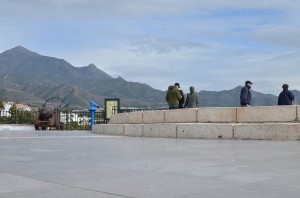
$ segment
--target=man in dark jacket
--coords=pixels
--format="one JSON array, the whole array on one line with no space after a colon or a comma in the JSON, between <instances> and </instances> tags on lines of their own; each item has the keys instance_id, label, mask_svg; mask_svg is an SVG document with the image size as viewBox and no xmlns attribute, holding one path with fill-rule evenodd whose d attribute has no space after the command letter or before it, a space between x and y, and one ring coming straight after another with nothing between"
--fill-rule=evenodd
<instances>
[{"instance_id":1,"label":"man in dark jacket","mask_svg":"<svg viewBox=\"0 0 300 198\"><path fill-rule=\"evenodd\" d=\"M198 108L199 104L199 98L197 94L196 92L195 94L195 89L192 85L190 88L190 92L191 93L187 94L187 98L185 104L185 108Z\"/></svg>"},{"instance_id":2,"label":"man in dark jacket","mask_svg":"<svg viewBox=\"0 0 300 198\"><path fill-rule=\"evenodd\" d=\"M251 103L251 94L250 90L252 86L253 83L251 81L247 81L246 80L245 85L241 90L240 97L240 103L242 107L250 107Z\"/></svg>"},{"instance_id":3,"label":"man in dark jacket","mask_svg":"<svg viewBox=\"0 0 300 198\"><path fill-rule=\"evenodd\" d=\"M179 109L184 108L185 97L183 92L181 88L179 83L175 83L175 86L178 87L179 91L180 91L181 99L179 101Z\"/></svg>"},{"instance_id":4,"label":"man in dark jacket","mask_svg":"<svg viewBox=\"0 0 300 198\"><path fill-rule=\"evenodd\" d=\"M292 105L292 104L295 99L294 94L290 91L289 91L288 87L289 89L289 85L285 84L282 86L283 90L280 94L278 98L278 105Z\"/></svg>"}]
</instances>

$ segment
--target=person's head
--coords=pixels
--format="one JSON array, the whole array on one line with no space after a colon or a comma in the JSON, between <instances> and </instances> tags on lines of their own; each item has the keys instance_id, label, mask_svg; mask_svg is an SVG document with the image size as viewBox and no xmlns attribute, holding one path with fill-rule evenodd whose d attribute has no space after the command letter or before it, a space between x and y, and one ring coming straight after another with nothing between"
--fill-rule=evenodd
<instances>
[{"instance_id":1,"label":"person's head","mask_svg":"<svg viewBox=\"0 0 300 198\"><path fill-rule=\"evenodd\" d=\"M282 88L285 90L287 90L289 87L289 85L287 84L283 84Z\"/></svg>"},{"instance_id":2,"label":"person's head","mask_svg":"<svg viewBox=\"0 0 300 198\"><path fill-rule=\"evenodd\" d=\"M179 83L175 83L175 85L173 86L176 86L179 90L180 88L180 84Z\"/></svg>"},{"instance_id":3,"label":"person's head","mask_svg":"<svg viewBox=\"0 0 300 198\"><path fill-rule=\"evenodd\" d=\"M195 89L192 85L190 88L190 92L193 93L195 92Z\"/></svg>"},{"instance_id":4,"label":"person's head","mask_svg":"<svg viewBox=\"0 0 300 198\"><path fill-rule=\"evenodd\" d=\"M246 86L251 87L252 87L252 83L253 84L251 81L247 80L245 83Z\"/></svg>"}]
</instances>

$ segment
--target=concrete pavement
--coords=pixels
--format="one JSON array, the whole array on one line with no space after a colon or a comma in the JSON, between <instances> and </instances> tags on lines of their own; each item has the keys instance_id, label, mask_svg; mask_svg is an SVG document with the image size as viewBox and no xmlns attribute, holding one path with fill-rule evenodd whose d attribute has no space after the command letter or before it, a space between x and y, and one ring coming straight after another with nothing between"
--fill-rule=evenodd
<instances>
[{"instance_id":1,"label":"concrete pavement","mask_svg":"<svg viewBox=\"0 0 300 198\"><path fill-rule=\"evenodd\" d=\"M169 139L147 138L138 138L114 136L104 136L93 134L89 132L72 131L66 132L46 131L26 131L22 130L16 131L0 130L0 198L30 198L39 197L48 198L52 197L73 198L87 197L92 198L138 197L143 198L170 197L174 198L189 197L230 198L234 197L245 198L279 198L284 197L288 198L299 197L300 191L300 143L296 141L289 142L271 141L208 140Z\"/></svg>"}]
</instances>

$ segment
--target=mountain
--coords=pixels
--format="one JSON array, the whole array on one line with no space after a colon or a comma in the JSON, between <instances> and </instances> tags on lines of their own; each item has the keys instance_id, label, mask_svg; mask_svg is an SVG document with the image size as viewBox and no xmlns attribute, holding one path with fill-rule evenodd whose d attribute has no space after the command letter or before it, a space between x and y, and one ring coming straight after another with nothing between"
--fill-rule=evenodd
<instances>
[{"instance_id":1,"label":"mountain","mask_svg":"<svg viewBox=\"0 0 300 198\"><path fill-rule=\"evenodd\" d=\"M77 68L81 74L83 74L85 76L92 78L110 79L113 78L106 73L99 69L93 64L91 62L91 64L85 67L83 67Z\"/></svg>"},{"instance_id":2,"label":"mountain","mask_svg":"<svg viewBox=\"0 0 300 198\"><path fill-rule=\"evenodd\" d=\"M40 55L21 46L17 46L0 54L0 100L8 101L12 101L38 107L44 103L44 101L53 96L59 96L65 99L69 103L71 108L87 108L90 99L96 101L99 105L103 105L104 98L120 98L122 107L166 107L165 96L166 92L155 89L145 84L134 82L129 82L121 77L114 78L107 74L92 63L87 66L81 67L75 67L63 59ZM241 86L230 90L218 91L199 91L200 102L200 106L223 107L239 106L239 98ZM268 106L277 104L277 97L273 95L260 93L252 90L253 106ZM295 97L300 99L300 91L294 90Z\"/></svg>"},{"instance_id":3,"label":"mountain","mask_svg":"<svg viewBox=\"0 0 300 198\"><path fill-rule=\"evenodd\" d=\"M95 78L104 80L113 78L92 64L86 67L75 67L70 64L64 60L46 56L42 56L23 47L18 46L1 54L0 55L0 69L4 71L11 72L15 74L19 74L39 80L48 81L52 83L62 83L71 82L76 79L81 78L86 79Z\"/></svg>"},{"instance_id":4,"label":"mountain","mask_svg":"<svg viewBox=\"0 0 300 198\"><path fill-rule=\"evenodd\" d=\"M122 106L132 106L145 107L162 103L164 98L164 92L153 88L145 84L129 82L120 77L118 78L113 78L93 64L83 67L75 67L66 61L62 59L42 55L31 51L21 46L17 46L0 54L0 88L3 94L0 95L2 100L13 100L16 102L22 102L27 104L36 106L40 105L48 98L54 96L60 96L66 98L71 107L78 108L88 107L89 100L93 100L103 106L104 98L111 97L121 98ZM29 94L33 98L29 101Z\"/></svg>"},{"instance_id":5,"label":"mountain","mask_svg":"<svg viewBox=\"0 0 300 198\"><path fill-rule=\"evenodd\" d=\"M296 104L300 104L300 91L294 90L292 90L292 91L295 96L296 100Z\"/></svg>"},{"instance_id":6,"label":"mountain","mask_svg":"<svg viewBox=\"0 0 300 198\"><path fill-rule=\"evenodd\" d=\"M215 91L200 91L199 94L200 102L200 106L219 107L231 107L240 106L240 100L239 98L240 94L241 86L239 86L235 88L230 90L220 91L219 92ZM251 90L253 106L268 106L277 105L277 97L273 95L269 94L265 94L261 93Z\"/></svg>"}]
</instances>

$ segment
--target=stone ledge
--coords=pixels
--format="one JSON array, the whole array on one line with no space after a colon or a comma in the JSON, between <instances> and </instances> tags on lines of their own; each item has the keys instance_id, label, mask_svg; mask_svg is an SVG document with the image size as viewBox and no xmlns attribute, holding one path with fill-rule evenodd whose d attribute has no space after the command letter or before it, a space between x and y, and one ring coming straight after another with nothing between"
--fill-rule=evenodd
<instances>
[{"instance_id":1,"label":"stone ledge","mask_svg":"<svg viewBox=\"0 0 300 198\"><path fill-rule=\"evenodd\" d=\"M170 110L166 110L165 113L165 122L168 123L196 123L197 121L197 113L198 109L194 109L190 108L192 109L184 109Z\"/></svg>"},{"instance_id":2,"label":"stone ledge","mask_svg":"<svg viewBox=\"0 0 300 198\"><path fill-rule=\"evenodd\" d=\"M297 120L297 106L272 106L268 107L263 107L237 108L237 122L240 123L257 123L278 122L293 122Z\"/></svg>"},{"instance_id":3,"label":"stone ledge","mask_svg":"<svg viewBox=\"0 0 300 198\"><path fill-rule=\"evenodd\" d=\"M231 107L208 107L204 108L200 108L198 109L198 113L197 122L200 123L233 123L237 122L237 108Z\"/></svg>"},{"instance_id":4,"label":"stone ledge","mask_svg":"<svg viewBox=\"0 0 300 198\"><path fill-rule=\"evenodd\" d=\"M157 111L150 111L127 113L113 115L110 120L110 124L144 124L167 123L247 123L286 122L300 122L300 106L271 106L265 107L259 106L261 107L240 108L242 107L208 107L196 109L165 110Z\"/></svg>"},{"instance_id":5,"label":"stone ledge","mask_svg":"<svg viewBox=\"0 0 300 198\"><path fill-rule=\"evenodd\" d=\"M128 113L120 113L118 114L112 115L110 120L109 123L112 124L128 124L129 122L129 117Z\"/></svg>"},{"instance_id":6,"label":"stone ledge","mask_svg":"<svg viewBox=\"0 0 300 198\"><path fill-rule=\"evenodd\" d=\"M129 136L136 137L144 137L167 138L179 138L202 139L231 139L254 140L279 140L284 141L291 140L295 141L300 139L300 123L254 123L232 124L204 123L167 123L163 124L160 123L156 124L116 124L98 125L94 125L92 132L95 133L107 135Z\"/></svg>"},{"instance_id":7,"label":"stone ledge","mask_svg":"<svg viewBox=\"0 0 300 198\"><path fill-rule=\"evenodd\" d=\"M269 123L257 124L253 123L255 124L244 124L234 125L234 138L236 139L253 140L272 140L291 141L289 140L295 141L300 140L300 123Z\"/></svg>"},{"instance_id":8,"label":"stone ledge","mask_svg":"<svg viewBox=\"0 0 300 198\"><path fill-rule=\"evenodd\" d=\"M171 124L167 123L163 124L159 123L157 124L145 124L143 127L143 137L163 138L176 138L177 136L177 124Z\"/></svg>"},{"instance_id":9,"label":"stone ledge","mask_svg":"<svg viewBox=\"0 0 300 198\"><path fill-rule=\"evenodd\" d=\"M143 112L131 112L133 113L128 113L128 123L133 124L142 124L143 122Z\"/></svg>"},{"instance_id":10,"label":"stone ledge","mask_svg":"<svg viewBox=\"0 0 300 198\"><path fill-rule=\"evenodd\" d=\"M143 125L141 124L127 124L129 125L124 125L124 136L139 137L143 137Z\"/></svg>"},{"instance_id":11,"label":"stone ledge","mask_svg":"<svg viewBox=\"0 0 300 198\"><path fill-rule=\"evenodd\" d=\"M232 124L213 124L195 123L197 124L191 123L193 124L178 124L177 127L177 137L179 138L200 139L233 139L233 128Z\"/></svg>"},{"instance_id":12,"label":"stone ledge","mask_svg":"<svg viewBox=\"0 0 300 198\"><path fill-rule=\"evenodd\" d=\"M163 110L158 110L156 111L144 111L143 114L143 123L146 124L161 123L165 123L165 111Z\"/></svg>"}]
</instances>

